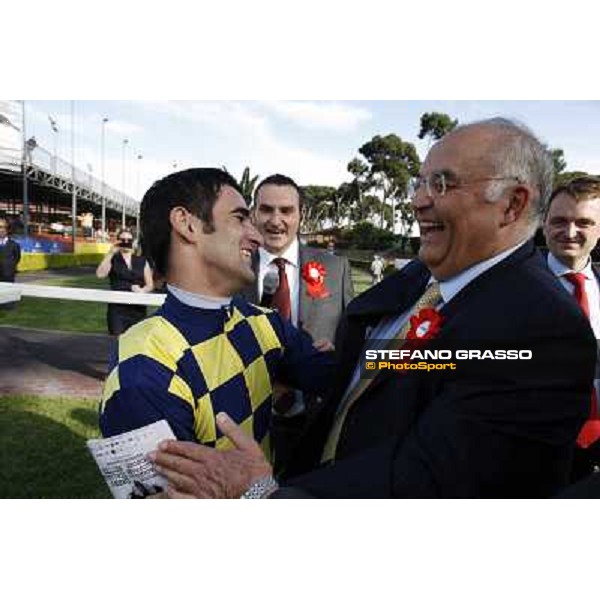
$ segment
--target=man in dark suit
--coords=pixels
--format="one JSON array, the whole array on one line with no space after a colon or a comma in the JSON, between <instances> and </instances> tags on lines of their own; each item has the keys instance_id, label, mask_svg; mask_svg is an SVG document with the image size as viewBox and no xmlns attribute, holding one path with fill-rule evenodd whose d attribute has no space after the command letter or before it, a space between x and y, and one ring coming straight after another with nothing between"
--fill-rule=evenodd
<instances>
[{"instance_id":1,"label":"man in dark suit","mask_svg":"<svg viewBox=\"0 0 600 600\"><path fill-rule=\"evenodd\" d=\"M320 497L548 497L568 483L574 440L586 417L595 361L595 340L586 319L548 269L530 241L551 191L553 173L551 158L545 148L526 127L504 119L493 119L456 128L431 148L415 184L413 205L421 231L419 259L351 302L340 328L336 345L339 358L338 378L332 395L308 434L301 456L301 467L306 469L306 456L313 458L312 470L290 479L279 490L259 449L230 419L220 416L218 425L237 447L228 454L188 444L168 441L154 458L170 479L170 497ZM394 338L397 346L412 337L428 339L434 348L496 354L497 349L521 349L531 351L531 360L457 360L454 369L381 371L368 381L365 369L365 349L387 350Z\"/></svg>"},{"instance_id":2,"label":"man in dark suit","mask_svg":"<svg viewBox=\"0 0 600 600\"><path fill-rule=\"evenodd\" d=\"M10 239L8 221L4 218L0 218L0 281L5 282L14 282L17 265L21 257L21 250L19 244L15 241Z\"/></svg>"},{"instance_id":3,"label":"man in dark suit","mask_svg":"<svg viewBox=\"0 0 600 600\"><path fill-rule=\"evenodd\" d=\"M586 176L577 178L555 189L550 198L548 210L544 222L544 232L549 252L547 258L549 268L557 277L562 285L580 306L587 317L594 332L596 339L600 339L600 297L599 274L592 264L591 254L600 238L600 178ZM597 379L590 400L589 417L578 436L573 468L573 480L577 480L590 474L600 466L600 422L598 401L600 388Z\"/></svg>"}]
</instances>

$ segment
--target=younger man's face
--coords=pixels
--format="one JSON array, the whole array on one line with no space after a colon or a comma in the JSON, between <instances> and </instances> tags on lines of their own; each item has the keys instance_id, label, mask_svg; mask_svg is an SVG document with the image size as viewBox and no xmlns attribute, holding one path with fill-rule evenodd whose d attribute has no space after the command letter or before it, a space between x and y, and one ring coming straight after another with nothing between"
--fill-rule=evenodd
<instances>
[{"instance_id":1,"label":"younger man's face","mask_svg":"<svg viewBox=\"0 0 600 600\"><path fill-rule=\"evenodd\" d=\"M215 288L220 290L219 294L224 296L234 294L254 282L255 276L252 266L252 255L262 243L262 238L250 220L250 215L244 199L237 191L228 186L224 186L218 196L213 209L213 231L209 233L202 232L199 247L201 276L205 277Z\"/></svg>"},{"instance_id":2,"label":"younger man's face","mask_svg":"<svg viewBox=\"0 0 600 600\"><path fill-rule=\"evenodd\" d=\"M254 221L257 228L264 239L264 246L266 250L275 255L282 255L297 237L300 225L300 203L298 193L294 187L286 185L267 184L259 188L254 209Z\"/></svg>"},{"instance_id":3,"label":"younger man's face","mask_svg":"<svg viewBox=\"0 0 600 600\"><path fill-rule=\"evenodd\" d=\"M560 193L552 200L543 228L549 250L560 262L569 267L578 270L585 266L592 251L600 238L600 197L577 201L572 196L566 193Z\"/></svg>"}]
</instances>

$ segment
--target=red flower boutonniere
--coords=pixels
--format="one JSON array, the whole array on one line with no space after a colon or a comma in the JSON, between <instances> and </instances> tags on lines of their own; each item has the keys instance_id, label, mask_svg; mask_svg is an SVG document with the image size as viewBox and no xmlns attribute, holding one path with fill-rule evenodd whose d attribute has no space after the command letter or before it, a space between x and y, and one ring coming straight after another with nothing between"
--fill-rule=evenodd
<instances>
[{"instance_id":1,"label":"red flower boutonniere","mask_svg":"<svg viewBox=\"0 0 600 600\"><path fill-rule=\"evenodd\" d=\"M406 339L415 340L426 340L435 337L440 331L443 318L435 309L429 308L423 308L417 315L410 317L410 323L411 327L406 336Z\"/></svg>"},{"instance_id":2,"label":"red flower boutonniere","mask_svg":"<svg viewBox=\"0 0 600 600\"><path fill-rule=\"evenodd\" d=\"M329 297L330 293L325 286L325 281L326 269L322 264L316 261L309 261L303 265L301 272L302 277L307 285L307 292L310 297L314 299L323 299Z\"/></svg>"}]
</instances>

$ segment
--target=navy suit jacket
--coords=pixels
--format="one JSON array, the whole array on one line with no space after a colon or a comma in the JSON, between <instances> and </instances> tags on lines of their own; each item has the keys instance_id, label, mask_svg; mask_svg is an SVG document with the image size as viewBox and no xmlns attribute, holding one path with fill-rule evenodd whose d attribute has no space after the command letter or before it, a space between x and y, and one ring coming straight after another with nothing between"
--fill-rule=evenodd
<instances>
[{"instance_id":1,"label":"navy suit jacket","mask_svg":"<svg viewBox=\"0 0 600 600\"><path fill-rule=\"evenodd\" d=\"M411 372L407 375L384 370L351 408L344 423L334 463L290 479L287 484L319 497L549 497L567 484L576 434L586 418L594 370L596 343L588 322L546 265L543 256L529 242L470 283L439 311L445 321L435 343L439 348L514 347L532 349L535 361L463 361L455 371ZM332 395L304 439L288 473L292 475L317 464L338 405L361 353L367 328L376 325L383 316L398 315L412 306L422 294L431 274L421 262L415 261L355 299L349 306L338 332L338 378Z\"/></svg>"},{"instance_id":2,"label":"navy suit jacket","mask_svg":"<svg viewBox=\"0 0 600 600\"><path fill-rule=\"evenodd\" d=\"M15 282L15 277L16 269L21 257L21 252L20 245L15 241L9 238L4 246L0 246L0 281L9 282Z\"/></svg>"}]
</instances>

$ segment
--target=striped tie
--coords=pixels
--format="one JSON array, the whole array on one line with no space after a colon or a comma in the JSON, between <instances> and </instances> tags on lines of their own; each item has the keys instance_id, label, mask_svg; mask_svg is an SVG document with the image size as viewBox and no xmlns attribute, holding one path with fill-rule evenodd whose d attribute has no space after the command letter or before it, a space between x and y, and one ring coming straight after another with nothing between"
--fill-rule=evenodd
<instances>
[{"instance_id":1,"label":"striped tie","mask_svg":"<svg viewBox=\"0 0 600 600\"><path fill-rule=\"evenodd\" d=\"M361 377L356 384L346 395L340 406L336 415L332 429L326 442L321 461L323 463L334 459L339 439L345 420L350 409L356 401L368 388L376 378L377 374L371 378ZM425 291L414 306L411 312L411 316L417 314L422 310L426 308L434 308L442 299L438 282L433 282ZM388 348L396 345L397 340L405 340L411 326L410 316L403 325L389 341Z\"/></svg>"}]
</instances>

